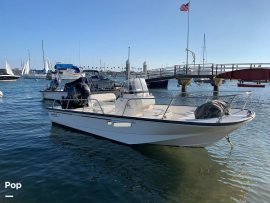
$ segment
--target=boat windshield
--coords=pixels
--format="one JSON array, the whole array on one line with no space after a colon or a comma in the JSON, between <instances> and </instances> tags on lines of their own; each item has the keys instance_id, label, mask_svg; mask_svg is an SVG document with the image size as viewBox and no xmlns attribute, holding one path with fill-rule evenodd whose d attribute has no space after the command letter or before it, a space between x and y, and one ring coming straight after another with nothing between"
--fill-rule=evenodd
<instances>
[{"instance_id":1,"label":"boat windshield","mask_svg":"<svg viewBox=\"0 0 270 203\"><path fill-rule=\"evenodd\" d=\"M125 82L123 87L124 91L124 92L133 94L136 93L147 93L149 92L144 78L133 78L135 79L131 79Z\"/></svg>"}]
</instances>

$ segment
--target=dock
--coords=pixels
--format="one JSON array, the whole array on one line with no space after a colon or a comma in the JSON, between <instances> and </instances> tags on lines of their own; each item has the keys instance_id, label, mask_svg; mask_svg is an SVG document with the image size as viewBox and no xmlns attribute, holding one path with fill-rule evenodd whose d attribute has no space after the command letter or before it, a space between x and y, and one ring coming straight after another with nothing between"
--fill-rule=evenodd
<instances>
[{"instance_id":1,"label":"dock","mask_svg":"<svg viewBox=\"0 0 270 203\"><path fill-rule=\"evenodd\" d=\"M211 83L214 89L214 91L218 91L223 79L235 79L245 81L257 81L270 82L270 74L264 74L270 72L270 63L242 63L220 64L216 64L212 63L210 64L195 64L189 65L186 69L186 65L175 65L171 67L147 70L144 63L144 68L141 76L145 77L147 82L153 82L162 80L177 79L179 84L181 87L182 92L186 92L186 88L191 82L193 78L207 78L211 80ZM237 72L238 74L232 74ZM237 78L233 76L237 75ZM252 71L252 74L249 73Z\"/></svg>"}]
</instances>

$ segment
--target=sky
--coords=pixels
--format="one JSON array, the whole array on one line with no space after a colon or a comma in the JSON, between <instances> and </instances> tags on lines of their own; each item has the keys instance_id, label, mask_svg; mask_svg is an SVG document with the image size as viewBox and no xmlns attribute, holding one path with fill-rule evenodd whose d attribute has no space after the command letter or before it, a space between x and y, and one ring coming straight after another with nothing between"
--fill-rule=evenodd
<instances>
[{"instance_id":1,"label":"sky","mask_svg":"<svg viewBox=\"0 0 270 203\"><path fill-rule=\"evenodd\" d=\"M119 67L124 66L128 56L128 47L130 46L130 58L131 66L139 68L146 62L149 68L158 68L176 65L183 65L186 59L187 31L187 12L180 12L179 7L188 1L176 0L43 0L0 0L0 31L0 65L4 67L4 63L7 59L13 68L21 68L21 61L26 61L30 51L31 63L31 69L43 69L42 48L42 39L44 44L45 58L49 58L52 62L71 63L78 66L95 67L100 66ZM191 0L189 13L190 21L189 49L195 53L197 63L203 63L203 37L205 32L206 40L207 63L253 63L257 62L264 63L270 62L270 0Z\"/></svg>"}]
</instances>

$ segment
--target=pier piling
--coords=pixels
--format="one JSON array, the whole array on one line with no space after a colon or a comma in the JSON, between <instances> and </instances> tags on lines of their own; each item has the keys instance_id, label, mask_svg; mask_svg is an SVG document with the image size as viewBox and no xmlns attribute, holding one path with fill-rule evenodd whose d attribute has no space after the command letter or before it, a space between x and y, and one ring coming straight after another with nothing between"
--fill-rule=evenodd
<instances>
[{"instance_id":1,"label":"pier piling","mask_svg":"<svg viewBox=\"0 0 270 203\"><path fill-rule=\"evenodd\" d=\"M224 79L215 77L213 78L211 83L213 87L213 91L216 92L220 91L219 90L219 86L221 86L223 80Z\"/></svg>"},{"instance_id":2,"label":"pier piling","mask_svg":"<svg viewBox=\"0 0 270 203\"><path fill-rule=\"evenodd\" d=\"M181 91L182 93L186 93L187 86L191 83L192 79L193 78L177 78L179 86L180 84L181 86Z\"/></svg>"}]
</instances>

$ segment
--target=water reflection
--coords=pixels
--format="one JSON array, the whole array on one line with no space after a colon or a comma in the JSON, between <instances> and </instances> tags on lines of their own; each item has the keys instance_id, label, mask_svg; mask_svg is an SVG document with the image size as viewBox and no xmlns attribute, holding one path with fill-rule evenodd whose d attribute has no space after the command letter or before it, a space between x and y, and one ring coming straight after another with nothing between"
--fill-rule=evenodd
<instances>
[{"instance_id":1,"label":"water reflection","mask_svg":"<svg viewBox=\"0 0 270 203\"><path fill-rule=\"evenodd\" d=\"M173 147L150 145L129 146L115 143L108 140L101 139L71 130L54 125L52 128L50 137L53 143L61 146L73 154L71 162L83 168L87 169L86 179L87 177L89 182L95 181L108 187L112 193L123 200L152 200L176 202L226 202L243 201L247 192L241 188L240 179L238 185L236 180L239 176L227 173L227 168L226 164L219 164L225 159L229 157L218 158L212 157L204 148L193 148ZM125 197L121 197L121 193L126 193ZM235 179L234 184L231 184L231 179ZM115 188L116 184L121 190Z\"/></svg>"}]
</instances>

